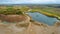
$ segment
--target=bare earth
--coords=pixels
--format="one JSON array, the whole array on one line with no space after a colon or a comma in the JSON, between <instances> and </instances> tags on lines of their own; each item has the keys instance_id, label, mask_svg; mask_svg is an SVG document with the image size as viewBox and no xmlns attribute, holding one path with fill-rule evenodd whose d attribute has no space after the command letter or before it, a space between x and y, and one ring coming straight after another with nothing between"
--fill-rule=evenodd
<instances>
[{"instance_id":1,"label":"bare earth","mask_svg":"<svg viewBox=\"0 0 60 34\"><path fill-rule=\"evenodd\" d=\"M37 22L37 21L32 22L30 21L31 19L27 16L25 17L28 18L24 20L24 17L23 20L20 22L14 23L11 21L13 23L4 24L2 21L0 24L0 34L60 34L60 22L57 23L53 26L49 26L45 24ZM20 17L19 19L21 19ZM8 22L10 22L9 20Z\"/></svg>"}]
</instances>

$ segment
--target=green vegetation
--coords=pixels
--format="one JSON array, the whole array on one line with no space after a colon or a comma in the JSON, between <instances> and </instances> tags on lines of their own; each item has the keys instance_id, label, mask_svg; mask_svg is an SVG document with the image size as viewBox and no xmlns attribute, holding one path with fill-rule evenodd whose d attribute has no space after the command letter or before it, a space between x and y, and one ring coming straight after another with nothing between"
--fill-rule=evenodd
<instances>
[{"instance_id":1,"label":"green vegetation","mask_svg":"<svg viewBox=\"0 0 60 34\"><path fill-rule=\"evenodd\" d=\"M0 7L0 14L8 15L9 14L23 14L21 10L20 12L20 9L14 9L11 7L6 7L5 9L1 9Z\"/></svg>"},{"instance_id":2,"label":"green vegetation","mask_svg":"<svg viewBox=\"0 0 60 34\"><path fill-rule=\"evenodd\" d=\"M14 6L8 7L5 6L3 7L4 6L0 7L0 14L8 15L9 14L16 14L21 15L19 14L24 14L24 12L25 12L30 8L26 7L18 7Z\"/></svg>"},{"instance_id":3,"label":"green vegetation","mask_svg":"<svg viewBox=\"0 0 60 34\"><path fill-rule=\"evenodd\" d=\"M33 5L28 5L30 6L1 6L0 9L0 14L6 14L4 15L13 14L19 14L17 15L23 14L27 12L33 12L31 13L35 12L39 12L45 15L50 17L54 17L58 19L60 19L60 8L55 8L55 6L51 5L46 5L48 6L44 5L45 6L41 5L35 5L37 6ZM58 7L58 6L57 5L57 7ZM30 11L30 9L31 9L31 10Z\"/></svg>"},{"instance_id":4,"label":"green vegetation","mask_svg":"<svg viewBox=\"0 0 60 34\"><path fill-rule=\"evenodd\" d=\"M42 8L44 9L38 8L34 8L31 10L29 11L32 12L39 12L45 15L50 17L54 17L58 19L60 19L60 9L59 11L60 8L56 8L49 7L45 8Z\"/></svg>"}]
</instances>

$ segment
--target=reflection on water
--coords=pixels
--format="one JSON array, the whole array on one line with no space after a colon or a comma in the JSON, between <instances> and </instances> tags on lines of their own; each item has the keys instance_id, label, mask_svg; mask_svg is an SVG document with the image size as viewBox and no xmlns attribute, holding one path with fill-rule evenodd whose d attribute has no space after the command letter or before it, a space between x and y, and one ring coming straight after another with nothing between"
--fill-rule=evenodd
<instances>
[{"instance_id":1,"label":"reflection on water","mask_svg":"<svg viewBox=\"0 0 60 34\"><path fill-rule=\"evenodd\" d=\"M37 21L42 22L49 25L53 25L56 21L59 21L55 18L49 17L44 15L37 12L33 12L35 13L28 13L30 17L31 15L32 19Z\"/></svg>"}]
</instances>

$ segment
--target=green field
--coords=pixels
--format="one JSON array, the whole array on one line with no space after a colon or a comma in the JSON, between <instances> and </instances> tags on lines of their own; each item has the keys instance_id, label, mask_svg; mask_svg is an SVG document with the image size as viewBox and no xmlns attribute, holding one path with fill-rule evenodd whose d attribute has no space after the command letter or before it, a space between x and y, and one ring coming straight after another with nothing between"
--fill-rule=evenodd
<instances>
[{"instance_id":1,"label":"green field","mask_svg":"<svg viewBox=\"0 0 60 34\"><path fill-rule=\"evenodd\" d=\"M26 12L39 12L45 15L50 17L54 17L60 19L60 7L59 9L60 4L58 7L58 5L54 6L56 5L46 5L48 6L44 5L16 5L18 6L12 5L14 6L0 6L0 14L6 14L4 15L13 14L25 14ZM57 8L56 9L56 7L57 7ZM29 10L30 10L31 11L29 11Z\"/></svg>"}]
</instances>

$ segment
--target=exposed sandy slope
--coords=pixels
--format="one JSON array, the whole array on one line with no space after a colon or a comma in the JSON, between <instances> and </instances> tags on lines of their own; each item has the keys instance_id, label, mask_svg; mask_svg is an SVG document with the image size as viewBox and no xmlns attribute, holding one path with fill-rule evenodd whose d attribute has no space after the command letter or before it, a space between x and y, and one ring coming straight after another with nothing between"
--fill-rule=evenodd
<instances>
[{"instance_id":1,"label":"exposed sandy slope","mask_svg":"<svg viewBox=\"0 0 60 34\"><path fill-rule=\"evenodd\" d=\"M16 25L17 24L7 24L9 25L5 24L0 24L0 34L51 34L52 33L52 29L49 27L45 25L45 26L40 24L38 25L35 24L30 22L30 25L29 23L23 24L18 25L20 24ZM24 24L25 26L23 26ZM26 25L27 25L28 26L26 26ZM39 27L39 25L40 25L40 26Z\"/></svg>"},{"instance_id":2,"label":"exposed sandy slope","mask_svg":"<svg viewBox=\"0 0 60 34\"><path fill-rule=\"evenodd\" d=\"M55 26L54 24L54 30L55 28L54 33L55 34L60 34L60 22L56 22Z\"/></svg>"},{"instance_id":3,"label":"exposed sandy slope","mask_svg":"<svg viewBox=\"0 0 60 34\"><path fill-rule=\"evenodd\" d=\"M55 25L54 26L48 26L49 25L43 24L38 22L39 22L33 21L34 22L30 21L30 18L27 16L27 19L21 22L18 22L18 23L8 23L8 24L4 24L4 23L2 23L2 22L0 23L0 34L60 34L60 22L59 25L58 25L58 23ZM58 25L58 26L57 26ZM59 27L58 26L59 26Z\"/></svg>"},{"instance_id":4,"label":"exposed sandy slope","mask_svg":"<svg viewBox=\"0 0 60 34\"><path fill-rule=\"evenodd\" d=\"M12 22L18 22L23 21L27 19L25 15L0 15L0 19L3 21Z\"/></svg>"}]
</instances>

